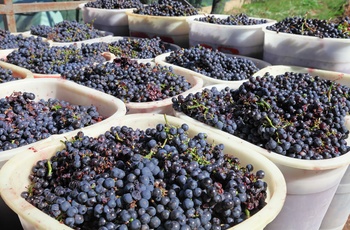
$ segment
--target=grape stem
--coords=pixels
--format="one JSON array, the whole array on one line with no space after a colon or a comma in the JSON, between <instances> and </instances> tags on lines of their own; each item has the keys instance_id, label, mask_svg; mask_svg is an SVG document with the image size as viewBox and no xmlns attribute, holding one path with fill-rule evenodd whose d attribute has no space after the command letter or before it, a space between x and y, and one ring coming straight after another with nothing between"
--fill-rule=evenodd
<instances>
[{"instance_id":1,"label":"grape stem","mask_svg":"<svg viewBox=\"0 0 350 230\"><path fill-rule=\"evenodd\" d=\"M48 162L47 160L48 172L47 176L50 177L52 176L52 165L50 159Z\"/></svg>"},{"instance_id":2,"label":"grape stem","mask_svg":"<svg viewBox=\"0 0 350 230\"><path fill-rule=\"evenodd\" d=\"M270 126L276 129L278 128L274 126L270 118L266 115L265 117L267 121L268 121Z\"/></svg>"}]
</instances>

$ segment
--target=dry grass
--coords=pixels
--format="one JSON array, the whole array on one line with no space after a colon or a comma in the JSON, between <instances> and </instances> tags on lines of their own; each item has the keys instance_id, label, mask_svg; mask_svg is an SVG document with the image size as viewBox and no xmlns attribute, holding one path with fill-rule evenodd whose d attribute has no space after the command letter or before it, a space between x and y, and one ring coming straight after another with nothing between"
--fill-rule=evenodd
<instances>
[{"instance_id":1,"label":"dry grass","mask_svg":"<svg viewBox=\"0 0 350 230\"><path fill-rule=\"evenodd\" d=\"M349 16L350 18L350 4L348 4L344 6L344 16Z\"/></svg>"}]
</instances>

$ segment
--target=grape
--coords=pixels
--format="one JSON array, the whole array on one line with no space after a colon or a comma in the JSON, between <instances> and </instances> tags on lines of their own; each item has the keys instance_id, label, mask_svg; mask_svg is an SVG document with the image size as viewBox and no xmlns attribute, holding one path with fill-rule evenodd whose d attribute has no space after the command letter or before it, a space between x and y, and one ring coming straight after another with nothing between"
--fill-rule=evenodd
<instances>
[{"instance_id":1,"label":"grape","mask_svg":"<svg viewBox=\"0 0 350 230\"><path fill-rule=\"evenodd\" d=\"M104 119L103 117L99 115L95 106L83 106L71 104L65 101L52 98L46 100L42 99L38 101L34 101L35 97L34 93L28 92L13 92L12 94L3 98L0 98L0 117L2 118L0 122L0 151L4 151L23 146L45 139L54 134L59 134L63 133L94 124ZM47 173L43 168L35 173L39 176ZM74 120L80 119L80 126L78 127L73 126ZM56 192L60 192L59 187Z\"/></svg>"},{"instance_id":2,"label":"grape","mask_svg":"<svg viewBox=\"0 0 350 230\"><path fill-rule=\"evenodd\" d=\"M13 71L10 69L4 68L0 66L0 84L3 83L17 80L22 79L13 75Z\"/></svg>"},{"instance_id":3,"label":"grape","mask_svg":"<svg viewBox=\"0 0 350 230\"><path fill-rule=\"evenodd\" d=\"M267 26L266 29L268 30L284 33L295 34L300 35L317 37L322 38L337 38L350 39L350 31L349 27L350 19L349 17L344 17L337 21L321 20L316 18L294 17L288 17L270 26Z\"/></svg>"},{"instance_id":4,"label":"grape","mask_svg":"<svg viewBox=\"0 0 350 230\"><path fill-rule=\"evenodd\" d=\"M158 37L152 38L131 38L125 37L119 40L109 43L108 47L108 51L118 57L125 57L137 59L145 59L154 58L159 55L165 53L172 51L167 48L165 43Z\"/></svg>"},{"instance_id":5,"label":"grape","mask_svg":"<svg viewBox=\"0 0 350 230\"><path fill-rule=\"evenodd\" d=\"M95 1L88 2L83 6L87 7L103 9L125 9L134 8L142 6L142 3L138 0L125 1L113 0L99 0Z\"/></svg>"},{"instance_id":6,"label":"grape","mask_svg":"<svg viewBox=\"0 0 350 230\"><path fill-rule=\"evenodd\" d=\"M197 15L198 13L197 9L192 6L182 4L182 2L173 0L158 0L146 5L139 6L135 9L133 11L134 13L143 15L164 16L186 16Z\"/></svg>"},{"instance_id":7,"label":"grape","mask_svg":"<svg viewBox=\"0 0 350 230\"><path fill-rule=\"evenodd\" d=\"M265 171L260 169L254 174L252 165L245 166L241 165L239 159L233 156L224 154L225 147L221 144L215 145L207 142L205 133L199 133L190 137L187 131L190 127L186 123L178 127L165 123L144 130L123 126L114 126L104 133L94 138L87 136L80 130L72 140L66 140L64 149L58 151L49 159L43 159L36 162L29 177L31 181L30 190L23 191L22 197L48 215L75 229L201 229L207 229L217 225L224 229L231 227L253 215L266 205L267 183L262 180ZM111 185L116 181L116 177L126 185L119 189ZM193 147L182 149L180 145L186 145L190 142L195 142ZM48 198L52 196L60 197L56 199L44 199L44 196ZM123 149L133 149L124 155ZM47 185L44 193L42 186L44 181ZM165 132L165 139L161 138L160 132ZM75 167L76 160L81 162L79 167ZM225 180L220 175L230 175ZM142 194L141 199L134 194ZM158 153L165 150L165 154ZM68 199L71 205L67 204Z\"/></svg>"},{"instance_id":8,"label":"grape","mask_svg":"<svg viewBox=\"0 0 350 230\"><path fill-rule=\"evenodd\" d=\"M216 49L214 50L207 48L200 46L202 45L197 45L187 49L183 49L176 51L172 51L165 59L166 62L178 66L194 71L214 79L224 80L229 81L242 80L246 80L260 69L250 60L242 57L229 57L224 54Z\"/></svg>"},{"instance_id":9,"label":"grape","mask_svg":"<svg viewBox=\"0 0 350 230\"><path fill-rule=\"evenodd\" d=\"M31 34L34 35L46 38L55 42L72 42L83 41L96 38L103 37L106 35L101 31L94 29L92 25L85 23L81 23L74 21L63 20L62 22L56 23L53 27L45 25L32 25L30 29Z\"/></svg>"},{"instance_id":10,"label":"grape","mask_svg":"<svg viewBox=\"0 0 350 230\"><path fill-rule=\"evenodd\" d=\"M15 49L20 47L23 46L27 47L38 44L38 43L44 46L49 46L48 42L43 41L41 37L29 36L31 37L26 37L21 34L13 34L6 30L0 29L0 49Z\"/></svg>"},{"instance_id":11,"label":"grape","mask_svg":"<svg viewBox=\"0 0 350 230\"><path fill-rule=\"evenodd\" d=\"M174 109L210 126L218 127L217 123L221 122L221 130L278 154L299 159L316 160L334 158L347 153L350 149L346 142L349 132L345 125L344 119L350 110L349 87L305 73L286 72L286 73L273 76L267 73L263 76L251 77L236 90L227 87L219 90L215 87L205 89L194 94L190 94L185 97L179 96L172 99ZM256 177L263 178L263 174L259 173ZM202 106L193 106L198 104Z\"/></svg>"},{"instance_id":12,"label":"grape","mask_svg":"<svg viewBox=\"0 0 350 230\"><path fill-rule=\"evenodd\" d=\"M44 45L40 43L29 45L25 43L8 55L6 62L25 68L35 73L44 74L60 74L65 71L78 69L98 63L106 62L106 59L101 54L106 48L102 47L101 44L94 43L90 44L83 44L81 48L79 48L74 45L65 46L61 47L57 46L49 47L49 45Z\"/></svg>"},{"instance_id":13,"label":"grape","mask_svg":"<svg viewBox=\"0 0 350 230\"><path fill-rule=\"evenodd\" d=\"M175 74L172 68L170 67L158 65L151 66L151 63L138 63L137 61L126 58L116 58L113 63L109 62L81 69L73 69L62 73L62 77L66 79L88 87L93 88L116 97L125 102L142 102L157 101L172 97L188 90L193 86L183 76Z\"/></svg>"},{"instance_id":14,"label":"grape","mask_svg":"<svg viewBox=\"0 0 350 230\"><path fill-rule=\"evenodd\" d=\"M224 25L256 25L268 23L266 19L257 19L249 18L246 14L242 13L234 15L233 13L225 18L220 18L214 15L209 15L202 17L196 18L193 20L197 21L215 24Z\"/></svg>"}]
</instances>

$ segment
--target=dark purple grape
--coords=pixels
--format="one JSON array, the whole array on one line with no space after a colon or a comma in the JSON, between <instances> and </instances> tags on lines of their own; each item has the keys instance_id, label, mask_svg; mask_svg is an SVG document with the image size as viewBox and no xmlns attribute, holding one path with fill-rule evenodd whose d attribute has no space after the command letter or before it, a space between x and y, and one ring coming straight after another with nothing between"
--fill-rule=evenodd
<instances>
[{"instance_id":1,"label":"dark purple grape","mask_svg":"<svg viewBox=\"0 0 350 230\"><path fill-rule=\"evenodd\" d=\"M130 0L126 1L114 0L99 0L95 1L92 1L88 2L83 6L87 7L103 9L125 9L134 8L142 6L142 3L138 0Z\"/></svg>"},{"instance_id":2,"label":"dark purple grape","mask_svg":"<svg viewBox=\"0 0 350 230\"><path fill-rule=\"evenodd\" d=\"M209 15L202 17L196 18L193 20L197 21L215 24L224 25L256 25L268 23L266 19L257 19L248 17L246 14L242 13L234 15L233 13L225 18L221 18L216 16L217 15Z\"/></svg>"},{"instance_id":3,"label":"dark purple grape","mask_svg":"<svg viewBox=\"0 0 350 230\"><path fill-rule=\"evenodd\" d=\"M70 141L65 141L65 148L55 153L50 159L40 160L32 168L30 189L22 192L22 197L48 215L75 229L181 229L195 229L206 228L217 225L225 229L229 228L253 215L265 206L267 184L259 178L264 176L264 170L259 170L255 175L252 164L245 167L240 164L238 158L224 154L224 148L222 144L215 145L207 142L205 133L200 133L190 137L187 132L189 127L186 123L178 127L172 126L166 123L157 125L144 130L135 129L125 126L116 126L94 138L87 136L80 132ZM225 179L219 178L216 172L220 172L231 177ZM179 148L193 141L195 146L188 148ZM43 183L47 184L44 195L41 191ZM123 186L116 188L117 181L122 181ZM159 134L165 131L165 139ZM132 150L125 153L124 149Z\"/></svg>"},{"instance_id":4,"label":"dark purple grape","mask_svg":"<svg viewBox=\"0 0 350 230\"><path fill-rule=\"evenodd\" d=\"M72 69L61 74L66 79L88 87L93 88L114 96L125 102L146 102L163 100L182 93L190 89L192 86L188 80L183 76L174 73L173 68L165 66L157 65L152 66L151 63L139 63L135 60L132 60L128 58L116 58L113 63L109 62L81 69Z\"/></svg>"},{"instance_id":5,"label":"dark purple grape","mask_svg":"<svg viewBox=\"0 0 350 230\"><path fill-rule=\"evenodd\" d=\"M266 29L280 33L285 33L301 35L308 36L312 36L322 38L341 38L346 39L350 38L350 26L349 28L350 18L348 17L344 17L339 20L323 20L315 18L295 17L288 17L270 26L267 26Z\"/></svg>"},{"instance_id":6,"label":"dark purple grape","mask_svg":"<svg viewBox=\"0 0 350 230\"><path fill-rule=\"evenodd\" d=\"M186 16L197 15L198 13L197 9L192 6L186 5L181 2L182 1L168 0L158 0L146 5L143 5L133 10L134 13L143 15L164 16Z\"/></svg>"},{"instance_id":7,"label":"dark purple grape","mask_svg":"<svg viewBox=\"0 0 350 230\"><path fill-rule=\"evenodd\" d=\"M87 106L75 105L65 101L52 98L46 100L42 99L34 102L35 96L32 92L13 92L12 94L0 99L0 151L4 151L27 145L47 138L52 135L56 134L60 134L71 131L94 124L104 119L97 111L96 106ZM43 176L48 172L43 169L39 169L35 172L37 176ZM79 127L73 125L75 120L80 120Z\"/></svg>"},{"instance_id":8,"label":"dark purple grape","mask_svg":"<svg viewBox=\"0 0 350 230\"><path fill-rule=\"evenodd\" d=\"M107 50L107 45L104 46L98 43L86 44L82 44L81 49L74 45L64 46L56 46L50 47L47 45L40 43L30 44L25 43L8 55L6 62L28 69L34 73L43 74L60 74L66 71L80 69L86 66L90 66L96 63L104 63L106 60L101 54Z\"/></svg>"},{"instance_id":9,"label":"dark purple grape","mask_svg":"<svg viewBox=\"0 0 350 230\"><path fill-rule=\"evenodd\" d=\"M346 153L350 150L346 141L349 133L344 120L350 110L349 87L305 73L286 72L286 73L274 76L267 73L263 76L252 77L235 91L229 87L219 90L215 87L205 89L194 94L190 94L185 97L179 96L173 99L173 108L177 111L182 112L191 117L212 127L218 127L217 123L221 122L221 130L278 154L299 159L317 160L337 157Z\"/></svg>"},{"instance_id":10,"label":"dark purple grape","mask_svg":"<svg viewBox=\"0 0 350 230\"><path fill-rule=\"evenodd\" d=\"M112 42L108 44L108 51L115 55L117 57L124 57L136 59L147 59L154 58L161 54L166 53L172 51L167 46L167 44L162 41L159 37L153 38L129 38L125 37L117 41Z\"/></svg>"},{"instance_id":11,"label":"dark purple grape","mask_svg":"<svg viewBox=\"0 0 350 230\"><path fill-rule=\"evenodd\" d=\"M171 52L165 59L166 62L171 64L185 68L215 79L230 81L245 80L250 77L260 69L255 65L253 61L243 57L229 57L224 54L216 49L215 50L208 48L202 47L201 45L197 45L187 49L183 49Z\"/></svg>"},{"instance_id":12,"label":"dark purple grape","mask_svg":"<svg viewBox=\"0 0 350 230\"><path fill-rule=\"evenodd\" d=\"M56 23L53 27L45 25L32 25L30 29L31 34L34 35L46 38L55 42L72 42L83 41L87 40L107 36L103 32L93 28L93 26L89 24L85 23L81 23L74 21L62 20L64 21Z\"/></svg>"}]
</instances>

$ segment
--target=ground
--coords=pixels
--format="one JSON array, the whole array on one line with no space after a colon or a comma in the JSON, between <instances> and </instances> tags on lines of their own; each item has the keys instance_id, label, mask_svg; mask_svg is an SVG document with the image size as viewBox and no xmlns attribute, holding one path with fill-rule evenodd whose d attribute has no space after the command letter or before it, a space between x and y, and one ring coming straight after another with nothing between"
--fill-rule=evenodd
<instances>
[{"instance_id":1,"label":"ground","mask_svg":"<svg viewBox=\"0 0 350 230\"><path fill-rule=\"evenodd\" d=\"M345 5L344 17L345 16L346 16L350 17L350 4L349 4Z\"/></svg>"}]
</instances>

